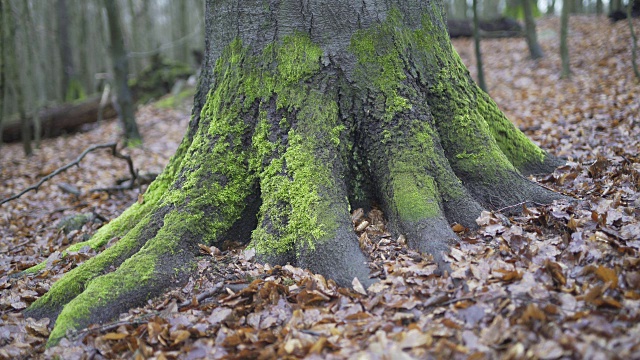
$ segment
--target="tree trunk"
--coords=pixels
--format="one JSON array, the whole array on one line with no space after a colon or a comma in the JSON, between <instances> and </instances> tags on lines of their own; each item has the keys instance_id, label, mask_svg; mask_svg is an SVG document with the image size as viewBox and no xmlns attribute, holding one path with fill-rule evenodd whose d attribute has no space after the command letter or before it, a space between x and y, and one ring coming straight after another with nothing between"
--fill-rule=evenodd
<instances>
[{"instance_id":1,"label":"tree trunk","mask_svg":"<svg viewBox=\"0 0 640 360\"><path fill-rule=\"evenodd\" d=\"M476 59L478 82L478 84L483 91L487 92L487 87L485 82L484 75L482 56L480 40L479 27L479 23L477 5L477 0L473 0L472 6L473 12L473 28L474 44Z\"/></svg>"},{"instance_id":2,"label":"tree trunk","mask_svg":"<svg viewBox=\"0 0 640 360\"><path fill-rule=\"evenodd\" d=\"M561 13L561 21L560 44L561 62L562 66L561 75L562 78L566 78L570 77L571 73L570 68L570 63L567 40L568 34L569 21L570 3L568 2L563 2Z\"/></svg>"},{"instance_id":3,"label":"tree trunk","mask_svg":"<svg viewBox=\"0 0 640 360\"><path fill-rule=\"evenodd\" d=\"M596 2L596 6L595 8L596 14L601 15L604 11L604 7L603 0L597 0Z\"/></svg>"},{"instance_id":4,"label":"tree trunk","mask_svg":"<svg viewBox=\"0 0 640 360\"><path fill-rule=\"evenodd\" d=\"M451 12L449 16L449 17L453 18L462 19L466 19L468 18L467 13L468 5L466 0L453 0L453 4L450 4L451 8Z\"/></svg>"},{"instance_id":5,"label":"tree trunk","mask_svg":"<svg viewBox=\"0 0 640 360\"><path fill-rule=\"evenodd\" d=\"M5 45L6 41L5 34L5 15L6 17L5 11L4 0L0 0L0 136L3 132L4 122L4 110L5 88ZM2 146L3 140L1 135L0 138L0 147Z\"/></svg>"},{"instance_id":6,"label":"tree trunk","mask_svg":"<svg viewBox=\"0 0 640 360\"><path fill-rule=\"evenodd\" d=\"M493 19L498 18L502 15L501 14L499 10L500 1L498 0L483 0L481 4L482 8L482 18L485 19Z\"/></svg>"},{"instance_id":7,"label":"tree trunk","mask_svg":"<svg viewBox=\"0 0 640 360\"><path fill-rule=\"evenodd\" d=\"M127 53L124 46L124 40L121 25L119 12L116 1L104 0L104 4L108 19L110 39L110 53L113 64L114 82L114 88L117 99L116 108L122 123L125 142L131 146L137 146L142 142L142 138L139 132L135 119L133 98L128 83L128 73L129 75Z\"/></svg>"},{"instance_id":8,"label":"tree trunk","mask_svg":"<svg viewBox=\"0 0 640 360\"><path fill-rule=\"evenodd\" d=\"M630 33L631 37L632 47L631 51L632 53L632 66L636 79L640 79L640 70L638 69L637 58L637 37L633 26L632 11L632 4L628 4L627 9L627 19Z\"/></svg>"},{"instance_id":9,"label":"tree trunk","mask_svg":"<svg viewBox=\"0 0 640 360\"><path fill-rule=\"evenodd\" d=\"M11 4L8 2L6 11L7 15L4 20L6 21L7 39L13 43L12 49L9 49L6 57L7 63L7 73L9 76L7 80L11 87L13 95L16 100L21 129L21 139L25 155L30 156L33 152L31 144L32 136L30 119L28 118L25 103L25 92L24 90L26 81L22 80L23 70L18 64L21 63L19 57L19 51L20 47L16 35L19 21L16 16L17 12L13 10Z\"/></svg>"},{"instance_id":10,"label":"tree trunk","mask_svg":"<svg viewBox=\"0 0 640 360\"><path fill-rule=\"evenodd\" d=\"M524 12L525 24L525 32L528 46L530 53L531 58L535 60L543 57L543 52L537 39L537 35L535 21L532 6L530 0L521 0Z\"/></svg>"},{"instance_id":11,"label":"tree trunk","mask_svg":"<svg viewBox=\"0 0 640 360\"><path fill-rule=\"evenodd\" d=\"M555 0L548 0L547 5L547 15L554 15L555 13Z\"/></svg>"},{"instance_id":12,"label":"tree trunk","mask_svg":"<svg viewBox=\"0 0 640 360\"><path fill-rule=\"evenodd\" d=\"M57 0L56 7L57 24L58 48L62 66L62 76L61 93L64 97L64 100L67 102L84 97L85 93L81 83L76 77L76 73L73 59L73 55L69 33L70 18L66 0Z\"/></svg>"},{"instance_id":13,"label":"tree trunk","mask_svg":"<svg viewBox=\"0 0 640 360\"><path fill-rule=\"evenodd\" d=\"M349 217L349 209L374 201L381 206L395 234L405 233L409 246L432 255L437 263L457 238L449 224L455 222L471 228L482 209L494 209L529 201L548 203L560 196L526 180L521 174L550 171L560 162L533 144L501 112L493 101L477 87L448 39L442 1L408 1L284 0L265 7L262 0L232 1L207 0L206 16L206 53L190 126L174 158L138 202L96 233L90 241L70 247L70 252L88 245L98 250L115 236L121 240L67 274L29 308L26 316L57 318L49 343L54 345L69 329L86 327L90 323L104 321L163 292L168 287L184 283L192 271L200 242L221 248L249 241L259 260L275 264L290 263L322 274L342 286L349 286L355 276L366 285L372 282Z\"/></svg>"}]
</instances>

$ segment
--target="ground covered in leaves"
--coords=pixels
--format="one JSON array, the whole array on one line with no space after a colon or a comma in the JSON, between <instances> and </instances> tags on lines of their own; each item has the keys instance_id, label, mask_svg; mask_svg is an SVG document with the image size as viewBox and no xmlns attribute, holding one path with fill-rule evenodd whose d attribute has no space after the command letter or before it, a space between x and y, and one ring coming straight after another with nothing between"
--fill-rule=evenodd
<instances>
[{"instance_id":1,"label":"ground covered in leaves","mask_svg":"<svg viewBox=\"0 0 640 360\"><path fill-rule=\"evenodd\" d=\"M516 124L546 149L570 161L550 175L535 176L536 181L578 200L528 208L518 203L521 215L509 217L500 212L484 213L477 220L481 230L471 232L455 225L462 240L450 254L452 273L442 277L434 275L435 265L405 246L406 239L386 233L383 213L375 209L367 213L357 210L351 215L363 249L370 256L372 273L382 279L367 290L355 282L353 288L338 288L333 281L290 266L272 268L254 263L251 249L224 252L202 245L198 271L185 286L120 316L118 320L72 334L57 347L45 350L44 345L50 329L49 320L24 319L20 312L49 288L52 282L93 254L84 250L61 259L60 250L87 237L137 199L144 187L120 193L91 192L97 188L108 187L128 175L126 164L104 152L92 153L77 167L45 183L40 190L0 206L0 358L36 357L89 358L300 358L364 358L368 359L465 358L475 359L640 358L640 86L631 73L630 38L626 22L611 25L605 18L575 17L571 19L570 42L573 78L561 81L556 18L539 22L539 35L546 57L536 62L529 60L524 39L485 40L483 44L489 93ZM25 159L18 144L3 146L0 167L0 198L5 198L37 182L43 176L74 159L85 147L118 138L117 124L107 122L84 133L45 141L33 157ZM180 109L145 106L137 113L146 146L129 151L141 173L158 173L179 143L188 121L188 104ZM453 43L475 74L472 41L458 39ZM11 278L7 276L46 260L47 269L33 277ZM62 220L78 214L87 215L79 224Z\"/></svg>"}]
</instances>

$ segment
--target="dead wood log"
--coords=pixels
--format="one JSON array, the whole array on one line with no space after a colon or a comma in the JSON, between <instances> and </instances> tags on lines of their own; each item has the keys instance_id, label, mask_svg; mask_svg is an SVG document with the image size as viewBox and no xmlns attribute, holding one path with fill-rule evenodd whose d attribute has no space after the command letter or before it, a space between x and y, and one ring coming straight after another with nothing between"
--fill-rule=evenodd
<instances>
[{"instance_id":1,"label":"dead wood log","mask_svg":"<svg viewBox=\"0 0 640 360\"><path fill-rule=\"evenodd\" d=\"M67 103L54 107L42 109L38 114L41 124L41 137L54 137L66 133L77 131L80 126L97 121L101 97L95 96L79 102ZM2 136L3 142L12 142L20 140L21 128L21 122L19 118L9 118L4 125ZM117 115L115 110L110 101L103 107L103 118L111 118Z\"/></svg>"},{"instance_id":2,"label":"dead wood log","mask_svg":"<svg viewBox=\"0 0 640 360\"><path fill-rule=\"evenodd\" d=\"M488 20L480 20L479 24L480 36L484 38L519 37L523 35L522 25L515 20L505 17ZM450 38L463 37L473 37L473 24L471 19L448 19L447 24L449 31Z\"/></svg>"}]
</instances>

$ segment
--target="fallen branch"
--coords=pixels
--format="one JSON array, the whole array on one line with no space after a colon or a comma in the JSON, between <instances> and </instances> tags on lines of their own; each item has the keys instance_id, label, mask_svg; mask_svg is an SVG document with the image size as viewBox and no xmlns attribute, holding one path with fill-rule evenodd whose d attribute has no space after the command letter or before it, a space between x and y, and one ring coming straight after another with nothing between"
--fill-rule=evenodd
<instances>
[{"instance_id":1,"label":"fallen branch","mask_svg":"<svg viewBox=\"0 0 640 360\"><path fill-rule=\"evenodd\" d=\"M113 156L120 159L127 161L132 180L127 189L132 189L135 183L137 176L131 157L123 154L117 151L117 142L95 145L88 148L82 153L72 162L56 170L44 177L36 184L15 195L0 201L0 205L16 199L28 192L32 190L36 192L42 184L57 175L67 170L75 165L79 166L80 161L89 153L98 149L106 148L110 148ZM121 190L125 190L124 186Z\"/></svg>"},{"instance_id":2,"label":"fallen branch","mask_svg":"<svg viewBox=\"0 0 640 360\"><path fill-rule=\"evenodd\" d=\"M204 300L208 298L221 292L224 288L224 282L219 282L212 288L207 290L202 293L198 294L195 298L195 304L198 304ZM179 311L184 310L184 309L194 305L194 300L182 302L179 306Z\"/></svg>"}]
</instances>

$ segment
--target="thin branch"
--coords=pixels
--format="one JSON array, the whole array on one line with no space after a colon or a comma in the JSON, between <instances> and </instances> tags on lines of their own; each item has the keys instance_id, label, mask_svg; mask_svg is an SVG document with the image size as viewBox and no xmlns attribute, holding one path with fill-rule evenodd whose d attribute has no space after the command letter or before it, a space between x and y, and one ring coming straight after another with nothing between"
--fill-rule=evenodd
<instances>
[{"instance_id":1,"label":"thin branch","mask_svg":"<svg viewBox=\"0 0 640 360\"><path fill-rule=\"evenodd\" d=\"M219 293L225 288L224 286L224 282L218 282L218 283L214 285L215 286L199 294L195 298L198 304L202 302L204 300L210 297ZM179 305L179 311L184 309L192 305L192 301L186 301Z\"/></svg>"},{"instance_id":2,"label":"thin branch","mask_svg":"<svg viewBox=\"0 0 640 360\"><path fill-rule=\"evenodd\" d=\"M67 170L75 165L79 166L80 161L89 153L98 149L107 148L111 149L111 152L114 157L127 161L132 178L129 189L133 188L137 175L131 157L127 155L122 154L117 151L117 142L95 145L88 148L83 152L72 162L56 170L43 178L36 184L15 195L0 201L0 205L16 199L32 190L36 192L42 184L57 175Z\"/></svg>"}]
</instances>

